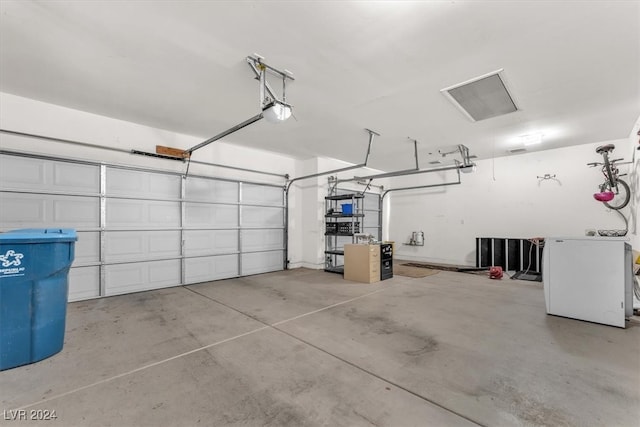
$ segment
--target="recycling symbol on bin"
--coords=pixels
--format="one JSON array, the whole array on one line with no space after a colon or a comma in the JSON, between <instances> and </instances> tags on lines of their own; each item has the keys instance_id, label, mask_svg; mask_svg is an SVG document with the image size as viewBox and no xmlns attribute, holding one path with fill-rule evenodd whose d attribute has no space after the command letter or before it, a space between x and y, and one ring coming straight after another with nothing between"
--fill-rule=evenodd
<instances>
[{"instance_id":1,"label":"recycling symbol on bin","mask_svg":"<svg viewBox=\"0 0 640 427\"><path fill-rule=\"evenodd\" d=\"M0 255L0 262L2 263L2 267L19 266L21 263L21 259L25 256L21 253L17 253L13 250L8 250L4 255Z\"/></svg>"}]
</instances>

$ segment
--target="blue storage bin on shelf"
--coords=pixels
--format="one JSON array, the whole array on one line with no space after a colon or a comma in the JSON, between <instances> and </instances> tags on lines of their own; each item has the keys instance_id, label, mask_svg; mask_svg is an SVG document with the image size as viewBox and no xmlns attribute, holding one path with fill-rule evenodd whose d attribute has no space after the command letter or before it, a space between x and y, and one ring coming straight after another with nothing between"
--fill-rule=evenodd
<instances>
[{"instance_id":1,"label":"blue storage bin on shelf","mask_svg":"<svg viewBox=\"0 0 640 427\"><path fill-rule=\"evenodd\" d=\"M77 239L76 231L72 229L21 229L0 234L0 371L31 363L47 358L63 350L68 292L68 273L74 258L75 243Z\"/></svg>"},{"instance_id":2,"label":"blue storage bin on shelf","mask_svg":"<svg viewBox=\"0 0 640 427\"><path fill-rule=\"evenodd\" d=\"M350 204L341 204L342 213L345 214L353 214L353 204L349 203Z\"/></svg>"}]
</instances>

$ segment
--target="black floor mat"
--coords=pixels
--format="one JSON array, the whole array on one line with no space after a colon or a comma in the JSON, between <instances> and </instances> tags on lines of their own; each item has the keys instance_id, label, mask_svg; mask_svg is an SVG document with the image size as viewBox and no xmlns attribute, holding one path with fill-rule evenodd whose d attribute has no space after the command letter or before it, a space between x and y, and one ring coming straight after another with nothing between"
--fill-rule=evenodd
<instances>
[{"instance_id":1,"label":"black floor mat","mask_svg":"<svg viewBox=\"0 0 640 427\"><path fill-rule=\"evenodd\" d=\"M512 277L512 279L515 279L533 281L542 282L542 274L537 272L528 272L520 271L515 273Z\"/></svg>"},{"instance_id":2,"label":"black floor mat","mask_svg":"<svg viewBox=\"0 0 640 427\"><path fill-rule=\"evenodd\" d=\"M461 266L450 265L436 264L423 263L415 262L401 263L400 265L414 267L430 269L447 271L451 271L469 273L476 273L480 272L485 273L490 269L488 267L484 268Z\"/></svg>"}]
</instances>

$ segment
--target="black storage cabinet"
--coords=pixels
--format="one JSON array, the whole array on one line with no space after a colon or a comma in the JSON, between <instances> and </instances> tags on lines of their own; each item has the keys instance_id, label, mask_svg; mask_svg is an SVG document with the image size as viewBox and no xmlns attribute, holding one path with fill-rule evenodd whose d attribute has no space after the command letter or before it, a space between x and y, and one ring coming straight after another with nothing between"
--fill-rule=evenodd
<instances>
[{"instance_id":1,"label":"black storage cabinet","mask_svg":"<svg viewBox=\"0 0 640 427\"><path fill-rule=\"evenodd\" d=\"M386 243L381 243L380 246L381 255L380 258L381 262L381 266L380 270L381 274L380 279L385 280L393 277L393 253L392 244Z\"/></svg>"}]
</instances>

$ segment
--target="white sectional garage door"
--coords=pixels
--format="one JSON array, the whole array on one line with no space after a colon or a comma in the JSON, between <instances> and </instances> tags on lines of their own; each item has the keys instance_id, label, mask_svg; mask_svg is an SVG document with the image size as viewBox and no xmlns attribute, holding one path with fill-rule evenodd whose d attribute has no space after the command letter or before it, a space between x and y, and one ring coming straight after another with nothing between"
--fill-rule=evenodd
<instances>
[{"instance_id":1,"label":"white sectional garage door","mask_svg":"<svg viewBox=\"0 0 640 427\"><path fill-rule=\"evenodd\" d=\"M178 174L93 163L82 163L16 153L0 154L0 231L24 228L73 228L77 230L76 257L70 273L70 301L275 271L283 269L284 233L284 202L282 186L226 180L204 177L184 177Z\"/></svg>"}]
</instances>

